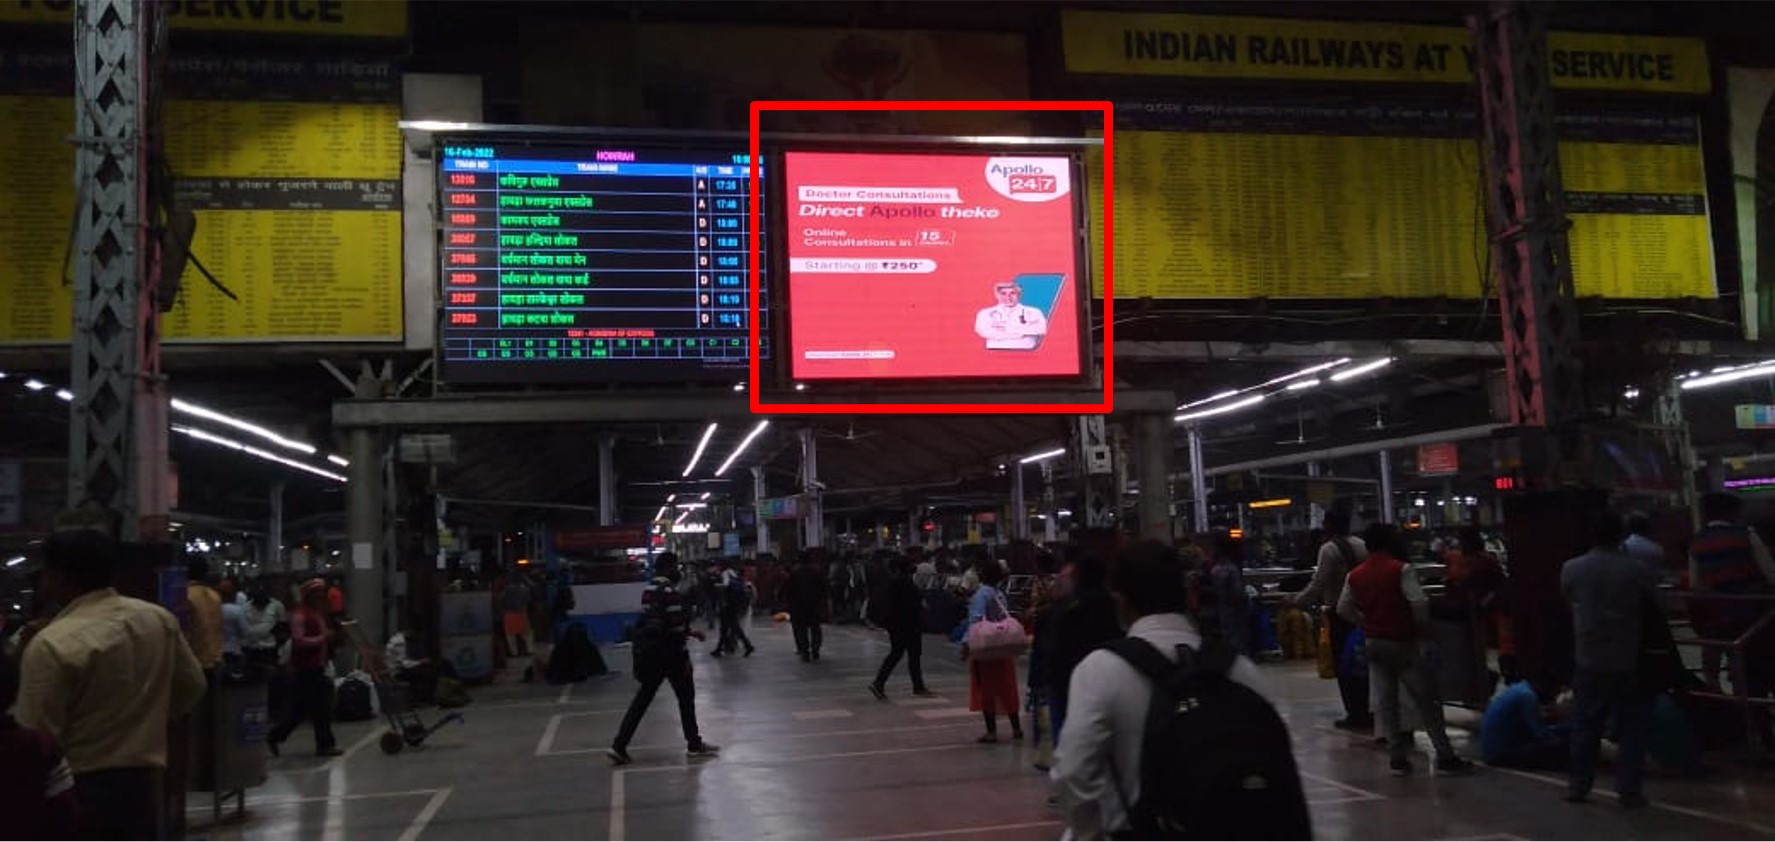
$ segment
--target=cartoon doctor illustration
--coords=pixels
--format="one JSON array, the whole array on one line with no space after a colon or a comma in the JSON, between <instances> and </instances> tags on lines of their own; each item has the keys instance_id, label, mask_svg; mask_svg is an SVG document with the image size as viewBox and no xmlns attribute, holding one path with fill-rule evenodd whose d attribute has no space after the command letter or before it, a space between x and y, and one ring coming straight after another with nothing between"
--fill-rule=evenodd
<instances>
[{"instance_id":1,"label":"cartoon doctor illustration","mask_svg":"<svg viewBox=\"0 0 1775 842\"><path fill-rule=\"evenodd\" d=\"M995 305L979 310L975 323L975 333L985 340L985 347L990 350L1035 350L1048 330L1047 319L1040 309L1020 304L1020 287L1013 281L1003 281L994 284Z\"/></svg>"}]
</instances>

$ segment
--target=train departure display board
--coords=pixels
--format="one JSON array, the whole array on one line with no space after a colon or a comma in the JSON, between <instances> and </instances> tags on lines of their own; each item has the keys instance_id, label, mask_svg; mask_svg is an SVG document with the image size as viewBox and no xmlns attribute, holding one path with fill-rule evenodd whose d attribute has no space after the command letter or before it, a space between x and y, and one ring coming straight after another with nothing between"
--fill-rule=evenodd
<instances>
[{"instance_id":1,"label":"train departure display board","mask_svg":"<svg viewBox=\"0 0 1775 842\"><path fill-rule=\"evenodd\" d=\"M1164 299L1340 299L1436 297L1478 299L1488 293L1487 258L1477 114L1471 106L1435 107L1402 104L1248 103L1179 99L1118 102L1114 148L1114 264L1116 296ZM1691 115L1655 112L1573 112L1557 115L1560 161L1569 215L1572 268L1577 295L1627 299L1713 298L1717 297L1699 120ZM1095 165L1087 185L1094 232L1093 264L1101 264L1101 168Z\"/></svg>"},{"instance_id":2,"label":"train departure display board","mask_svg":"<svg viewBox=\"0 0 1775 842\"><path fill-rule=\"evenodd\" d=\"M743 379L749 363L750 175L747 154L707 148L557 146L458 139L442 141L439 180L442 232L440 360L445 380L456 383L499 384Z\"/></svg>"},{"instance_id":3,"label":"train departure display board","mask_svg":"<svg viewBox=\"0 0 1775 842\"><path fill-rule=\"evenodd\" d=\"M403 337L400 85L399 63L391 59L337 59L323 54L251 55L183 51L169 66L165 162L175 176L174 199L197 216L192 253L232 294L225 294L187 267L176 305L160 324L167 343L398 343ZM7 184L0 199L0 344L66 345L74 327L70 234L76 209L73 88L73 56L64 48L0 49L0 159L8 162Z\"/></svg>"},{"instance_id":4,"label":"train departure display board","mask_svg":"<svg viewBox=\"0 0 1775 842\"><path fill-rule=\"evenodd\" d=\"M976 154L787 152L783 166L790 235L787 240L790 364L793 378L809 380L1015 379L1037 377L1077 377L1082 370L1076 198L1073 159L1063 156Z\"/></svg>"}]
</instances>

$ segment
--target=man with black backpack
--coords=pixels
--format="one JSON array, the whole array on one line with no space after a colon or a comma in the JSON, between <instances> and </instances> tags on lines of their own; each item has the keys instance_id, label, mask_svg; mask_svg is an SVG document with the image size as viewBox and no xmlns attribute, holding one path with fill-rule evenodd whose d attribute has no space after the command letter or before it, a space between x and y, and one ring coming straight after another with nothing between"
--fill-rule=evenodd
<instances>
[{"instance_id":1,"label":"man with black backpack","mask_svg":"<svg viewBox=\"0 0 1775 842\"><path fill-rule=\"evenodd\" d=\"M1188 602L1182 567L1173 549L1156 541L1144 541L1122 550L1110 570L1110 587L1123 618L1129 622L1128 636L1088 655L1075 669L1070 680L1069 707L1051 775L1059 789L1070 838L1197 838L1286 840L1311 838L1312 828L1286 725L1260 689L1256 666L1221 643L1207 645L1183 612Z\"/></svg>"},{"instance_id":2,"label":"man with black backpack","mask_svg":"<svg viewBox=\"0 0 1775 842\"><path fill-rule=\"evenodd\" d=\"M643 594L641 616L631 632L633 670L640 685L623 719L616 737L606 755L617 767L633 762L626 749L661 684L669 682L677 699L683 731L691 758L713 757L719 749L703 740L697 723L691 662L687 648L687 638L705 639L703 633L691 629L689 607L676 587L680 573L676 554L668 552L660 555L655 563L656 578Z\"/></svg>"}]
</instances>

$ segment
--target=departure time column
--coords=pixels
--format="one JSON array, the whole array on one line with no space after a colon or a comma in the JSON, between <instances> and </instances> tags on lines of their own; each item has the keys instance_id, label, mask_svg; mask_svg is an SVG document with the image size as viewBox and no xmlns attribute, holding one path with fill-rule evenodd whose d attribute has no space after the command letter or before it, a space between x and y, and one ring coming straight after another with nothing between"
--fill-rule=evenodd
<instances>
[{"instance_id":1,"label":"departure time column","mask_svg":"<svg viewBox=\"0 0 1775 842\"><path fill-rule=\"evenodd\" d=\"M715 205L712 221L712 253L717 277L713 306L713 326L723 331L724 337L716 357L741 358L746 357L746 290L748 286L748 257L747 214L746 195L749 185L749 172L742 166L718 166L712 168L711 186Z\"/></svg>"}]
</instances>

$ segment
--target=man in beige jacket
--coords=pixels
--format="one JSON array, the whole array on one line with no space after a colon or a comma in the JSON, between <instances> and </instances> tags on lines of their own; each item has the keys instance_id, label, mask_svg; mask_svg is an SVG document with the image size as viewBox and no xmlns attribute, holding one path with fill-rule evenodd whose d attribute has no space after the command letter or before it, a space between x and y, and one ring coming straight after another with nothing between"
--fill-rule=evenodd
<instances>
[{"instance_id":1,"label":"man in beige jacket","mask_svg":"<svg viewBox=\"0 0 1775 842\"><path fill-rule=\"evenodd\" d=\"M120 595L110 584L117 557L113 543L99 531L81 530L54 534L44 545L40 595L62 607L48 625L24 648L15 718L21 725L50 732L62 745L72 770L85 824L92 838L163 839L165 830L161 792L167 759L168 720L189 712L206 690L206 678L172 614L159 605Z\"/></svg>"}]
</instances>

